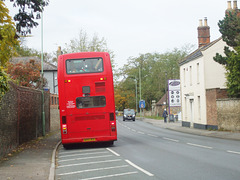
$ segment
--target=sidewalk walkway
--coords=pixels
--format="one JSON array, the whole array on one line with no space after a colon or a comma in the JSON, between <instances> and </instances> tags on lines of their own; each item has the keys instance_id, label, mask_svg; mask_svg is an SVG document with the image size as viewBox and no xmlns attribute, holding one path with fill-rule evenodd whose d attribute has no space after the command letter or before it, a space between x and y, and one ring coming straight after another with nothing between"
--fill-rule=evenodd
<instances>
[{"instance_id":1,"label":"sidewalk walkway","mask_svg":"<svg viewBox=\"0 0 240 180\"><path fill-rule=\"evenodd\" d=\"M182 127L182 123L181 121L164 123L164 121L162 120L157 120L153 119L143 118L142 121L164 128L177 131L191 134L200 135L204 136L221 138L225 139L238 140L240 141L240 133L236 132L217 131L203 130L194 128ZM140 120L140 118L137 119Z\"/></svg>"},{"instance_id":2,"label":"sidewalk walkway","mask_svg":"<svg viewBox=\"0 0 240 180\"><path fill-rule=\"evenodd\" d=\"M54 132L49 135L38 141L32 141L31 143L27 143L20 147L25 148L20 153L16 153L12 155L14 156L7 158L10 160L0 162L0 180L47 180L49 177L51 163L51 159L53 151L53 150L56 146L56 145L60 140L60 133L58 132Z\"/></svg>"}]
</instances>

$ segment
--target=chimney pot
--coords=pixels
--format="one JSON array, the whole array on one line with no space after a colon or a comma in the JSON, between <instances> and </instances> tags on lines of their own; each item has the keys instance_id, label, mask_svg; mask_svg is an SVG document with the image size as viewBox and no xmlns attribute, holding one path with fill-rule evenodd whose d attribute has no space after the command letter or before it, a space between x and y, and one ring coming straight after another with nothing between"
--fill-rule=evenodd
<instances>
[{"instance_id":1,"label":"chimney pot","mask_svg":"<svg viewBox=\"0 0 240 180\"><path fill-rule=\"evenodd\" d=\"M228 3L228 7L227 10L232 10L231 1L226 2Z\"/></svg>"},{"instance_id":2,"label":"chimney pot","mask_svg":"<svg viewBox=\"0 0 240 180\"><path fill-rule=\"evenodd\" d=\"M205 17L204 20L204 26L208 26L207 23L207 17Z\"/></svg>"},{"instance_id":3,"label":"chimney pot","mask_svg":"<svg viewBox=\"0 0 240 180\"><path fill-rule=\"evenodd\" d=\"M203 26L202 19L200 19L199 22L199 27L202 27Z\"/></svg>"},{"instance_id":4,"label":"chimney pot","mask_svg":"<svg viewBox=\"0 0 240 180\"><path fill-rule=\"evenodd\" d=\"M237 4L237 0L234 0L233 3L233 9L236 10L238 9Z\"/></svg>"}]
</instances>

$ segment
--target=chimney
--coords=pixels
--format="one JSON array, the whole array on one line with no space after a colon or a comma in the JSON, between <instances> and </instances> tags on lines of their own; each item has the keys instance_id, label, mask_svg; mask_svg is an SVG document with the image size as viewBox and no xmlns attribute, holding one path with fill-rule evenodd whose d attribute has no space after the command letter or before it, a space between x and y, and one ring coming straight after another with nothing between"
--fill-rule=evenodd
<instances>
[{"instance_id":1,"label":"chimney","mask_svg":"<svg viewBox=\"0 0 240 180\"><path fill-rule=\"evenodd\" d=\"M58 57L59 56L62 54L61 47L62 46L58 46L57 55L57 59Z\"/></svg>"},{"instance_id":2,"label":"chimney","mask_svg":"<svg viewBox=\"0 0 240 180\"><path fill-rule=\"evenodd\" d=\"M228 7L225 12L225 15L229 15L230 11L232 13L236 12L238 17L240 17L240 12L237 6L237 0L234 0L233 3L233 9L232 6L232 1L228 1L227 4L228 2Z\"/></svg>"},{"instance_id":3,"label":"chimney","mask_svg":"<svg viewBox=\"0 0 240 180\"><path fill-rule=\"evenodd\" d=\"M199 48L204 46L208 44L209 42L210 44L210 28L207 24L207 19L205 16L204 21L204 25L202 25L202 21L200 18L199 23L199 27L197 28L198 32L198 46Z\"/></svg>"}]
</instances>

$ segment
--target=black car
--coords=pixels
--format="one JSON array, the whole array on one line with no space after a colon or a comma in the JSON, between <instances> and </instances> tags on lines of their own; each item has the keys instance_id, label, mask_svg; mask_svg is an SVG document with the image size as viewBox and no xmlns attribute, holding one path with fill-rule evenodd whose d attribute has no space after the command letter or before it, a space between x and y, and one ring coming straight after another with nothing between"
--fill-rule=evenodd
<instances>
[{"instance_id":1,"label":"black car","mask_svg":"<svg viewBox=\"0 0 240 180\"><path fill-rule=\"evenodd\" d=\"M123 114L123 121L127 120L131 120L135 121L135 111L132 109L124 109Z\"/></svg>"}]
</instances>

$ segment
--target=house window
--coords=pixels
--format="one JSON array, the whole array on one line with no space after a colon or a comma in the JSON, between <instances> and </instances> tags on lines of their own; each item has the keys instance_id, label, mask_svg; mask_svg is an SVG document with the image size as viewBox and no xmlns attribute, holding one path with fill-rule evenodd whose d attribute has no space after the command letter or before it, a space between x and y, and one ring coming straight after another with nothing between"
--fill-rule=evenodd
<instances>
[{"instance_id":1,"label":"house window","mask_svg":"<svg viewBox=\"0 0 240 180\"><path fill-rule=\"evenodd\" d=\"M184 82L183 83L185 88L186 84L186 71L184 67L183 72L183 80Z\"/></svg>"},{"instance_id":2,"label":"house window","mask_svg":"<svg viewBox=\"0 0 240 180\"><path fill-rule=\"evenodd\" d=\"M199 69L199 63L197 63L197 81L198 85L200 83L199 76L200 78Z\"/></svg>"},{"instance_id":3,"label":"house window","mask_svg":"<svg viewBox=\"0 0 240 180\"><path fill-rule=\"evenodd\" d=\"M189 69L190 73L190 86L192 86L192 67L191 65Z\"/></svg>"},{"instance_id":4,"label":"house window","mask_svg":"<svg viewBox=\"0 0 240 180\"><path fill-rule=\"evenodd\" d=\"M198 115L200 121L201 119L201 99L199 95L198 97Z\"/></svg>"}]
</instances>

